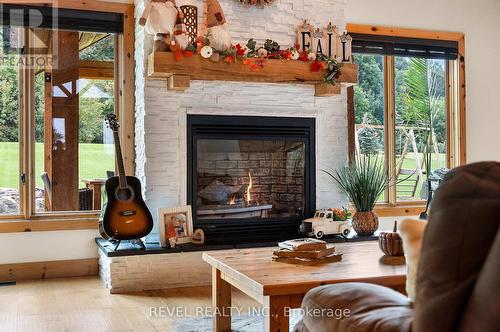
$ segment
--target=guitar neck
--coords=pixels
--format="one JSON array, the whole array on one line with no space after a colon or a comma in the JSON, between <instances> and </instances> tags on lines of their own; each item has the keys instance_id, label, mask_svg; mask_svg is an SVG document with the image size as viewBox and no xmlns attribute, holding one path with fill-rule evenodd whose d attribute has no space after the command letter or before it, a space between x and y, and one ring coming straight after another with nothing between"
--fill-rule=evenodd
<instances>
[{"instance_id":1,"label":"guitar neck","mask_svg":"<svg viewBox=\"0 0 500 332\"><path fill-rule=\"evenodd\" d=\"M115 150L117 162L118 170L119 184L120 188L126 188L127 186L124 164L123 159L118 131L113 131L113 134L115 146Z\"/></svg>"}]
</instances>

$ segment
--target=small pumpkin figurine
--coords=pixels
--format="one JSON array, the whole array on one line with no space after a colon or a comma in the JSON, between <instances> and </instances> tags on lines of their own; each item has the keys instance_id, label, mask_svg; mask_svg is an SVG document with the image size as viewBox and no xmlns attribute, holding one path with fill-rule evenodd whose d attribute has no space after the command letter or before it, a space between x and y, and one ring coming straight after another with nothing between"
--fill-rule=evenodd
<instances>
[{"instance_id":1,"label":"small pumpkin figurine","mask_svg":"<svg viewBox=\"0 0 500 332\"><path fill-rule=\"evenodd\" d=\"M379 239L379 247L383 253L389 256L403 256L404 254L403 249L402 240L400 236L397 232L397 221L394 222L394 227L392 232L380 232Z\"/></svg>"}]
</instances>

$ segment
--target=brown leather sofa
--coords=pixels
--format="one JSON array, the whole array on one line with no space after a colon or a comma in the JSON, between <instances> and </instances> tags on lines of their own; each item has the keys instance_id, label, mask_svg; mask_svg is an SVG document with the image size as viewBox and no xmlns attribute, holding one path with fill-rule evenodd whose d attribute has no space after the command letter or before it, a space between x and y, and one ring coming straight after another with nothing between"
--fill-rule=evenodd
<instances>
[{"instance_id":1,"label":"brown leather sofa","mask_svg":"<svg viewBox=\"0 0 500 332\"><path fill-rule=\"evenodd\" d=\"M425 230L420 261L417 274L415 303L410 302L408 298L397 292L381 286L359 283L349 283L323 286L313 289L307 293L302 303L304 311L315 309L350 309L350 315L339 319L329 316L305 316L295 327L296 332L359 332L363 331L378 332L406 331L423 332L451 332L500 331L500 163L492 162L482 162L468 165L454 169L447 176L435 195L428 224Z\"/></svg>"}]
</instances>

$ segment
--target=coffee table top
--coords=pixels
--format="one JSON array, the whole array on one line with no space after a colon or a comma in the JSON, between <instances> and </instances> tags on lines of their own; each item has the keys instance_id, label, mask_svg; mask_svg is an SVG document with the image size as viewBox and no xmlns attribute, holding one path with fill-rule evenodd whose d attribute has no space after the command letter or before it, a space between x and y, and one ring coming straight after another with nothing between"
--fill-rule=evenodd
<instances>
[{"instance_id":1,"label":"coffee table top","mask_svg":"<svg viewBox=\"0 0 500 332\"><path fill-rule=\"evenodd\" d=\"M295 294L305 293L310 289L320 285L345 282L367 282L387 286L399 286L405 283L406 275L406 265L397 266L380 264L379 260L383 255L376 241L366 241L364 242L335 244L336 251L343 254L342 261L312 266L306 266L272 261L272 252L277 248L262 248L240 249L204 252L203 259L213 267L221 271L221 277L234 286L257 299L263 296Z\"/></svg>"}]
</instances>

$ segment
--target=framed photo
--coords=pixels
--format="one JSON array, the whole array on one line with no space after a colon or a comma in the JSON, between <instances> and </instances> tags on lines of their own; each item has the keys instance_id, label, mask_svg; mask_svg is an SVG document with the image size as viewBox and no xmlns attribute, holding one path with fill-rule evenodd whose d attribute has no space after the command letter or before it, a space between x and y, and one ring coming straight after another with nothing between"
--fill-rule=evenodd
<instances>
[{"instance_id":1,"label":"framed photo","mask_svg":"<svg viewBox=\"0 0 500 332\"><path fill-rule=\"evenodd\" d=\"M160 245L163 247L174 247L178 244L188 243L192 243L193 230L191 205L171 208L162 208L158 209L159 236L160 240Z\"/></svg>"}]
</instances>

